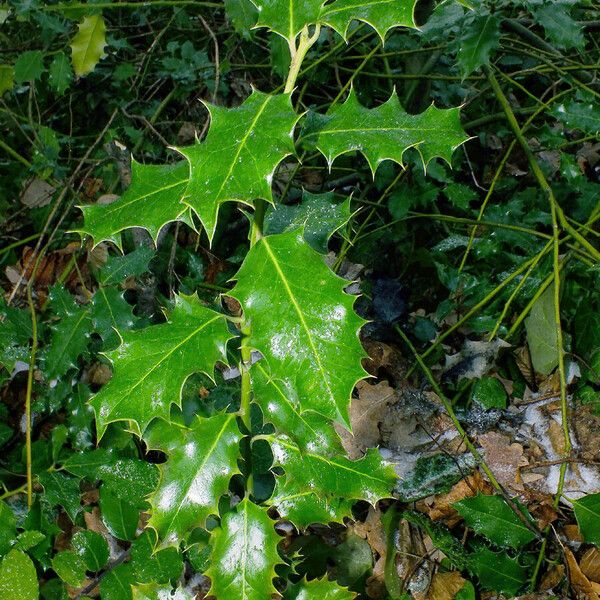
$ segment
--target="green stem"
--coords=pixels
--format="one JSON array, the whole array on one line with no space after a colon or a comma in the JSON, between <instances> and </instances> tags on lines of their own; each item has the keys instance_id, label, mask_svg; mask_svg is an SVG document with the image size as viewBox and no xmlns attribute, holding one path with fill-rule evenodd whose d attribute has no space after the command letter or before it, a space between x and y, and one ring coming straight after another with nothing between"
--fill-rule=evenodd
<instances>
[{"instance_id":1,"label":"green stem","mask_svg":"<svg viewBox=\"0 0 600 600\"><path fill-rule=\"evenodd\" d=\"M563 455L569 457L572 446L568 421L568 408L566 388L566 376L564 360L564 351L562 327L560 313L560 268L559 239L560 234L559 223L576 240L584 246L592 255L600 260L600 253L567 222L562 211L557 202L551 187L533 154L523 134L509 103L500 86L492 70L488 68L486 72L491 86L506 115L508 121L528 160L531 169L540 187L547 195L551 212L553 239L554 318L554 323L557 340L558 360L558 369L560 384L561 417L564 442ZM567 469L566 462L561 467L558 487L555 499L555 506L557 506L563 489Z\"/></svg>"},{"instance_id":2,"label":"green stem","mask_svg":"<svg viewBox=\"0 0 600 600\"><path fill-rule=\"evenodd\" d=\"M304 27L300 34L297 46L295 39L289 39L288 42L291 54L291 61L287 79L284 89L284 93L291 93L295 86L300 70L303 61L308 51L317 40L320 34L320 25L316 25L312 37L309 33L308 26Z\"/></svg>"}]
</instances>

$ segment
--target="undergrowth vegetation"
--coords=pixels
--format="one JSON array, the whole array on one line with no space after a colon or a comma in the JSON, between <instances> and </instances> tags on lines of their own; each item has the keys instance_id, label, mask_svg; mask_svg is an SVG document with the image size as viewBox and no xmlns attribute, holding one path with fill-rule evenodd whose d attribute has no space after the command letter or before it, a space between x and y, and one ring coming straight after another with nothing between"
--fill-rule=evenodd
<instances>
[{"instance_id":1,"label":"undergrowth vegetation","mask_svg":"<svg viewBox=\"0 0 600 600\"><path fill-rule=\"evenodd\" d=\"M266 0L107 2L12 0L0 4L0 286L0 599L133 599L302 600L532 598L598 598L600 593L600 298L600 165L599 6L592 1Z\"/></svg>"}]
</instances>

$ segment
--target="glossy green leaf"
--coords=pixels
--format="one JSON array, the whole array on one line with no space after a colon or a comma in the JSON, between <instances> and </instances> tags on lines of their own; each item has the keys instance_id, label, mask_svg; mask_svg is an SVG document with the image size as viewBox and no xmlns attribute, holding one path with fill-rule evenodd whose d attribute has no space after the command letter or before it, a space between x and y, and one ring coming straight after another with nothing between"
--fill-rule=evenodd
<instances>
[{"instance_id":1,"label":"glossy green leaf","mask_svg":"<svg viewBox=\"0 0 600 600\"><path fill-rule=\"evenodd\" d=\"M261 407L265 421L273 424L278 432L287 435L303 450L310 449L328 454L334 451L343 452L339 438L331 424L327 422L317 412L302 412L296 390L289 380L279 380L272 377L267 370L265 361L259 361L251 368L251 377L254 401Z\"/></svg>"},{"instance_id":2,"label":"glossy green leaf","mask_svg":"<svg viewBox=\"0 0 600 600\"><path fill-rule=\"evenodd\" d=\"M97 572L106 565L109 557L109 550L108 545L104 537L95 531L87 530L76 532L71 539L71 543L75 552L85 563L87 570Z\"/></svg>"},{"instance_id":3,"label":"glossy green leaf","mask_svg":"<svg viewBox=\"0 0 600 600\"><path fill-rule=\"evenodd\" d=\"M491 53L499 47L500 43L500 29L501 19L497 14L484 13L482 14L475 14L473 18L466 21L460 38L460 44L457 58L464 77L468 76L474 71L485 65L489 64Z\"/></svg>"},{"instance_id":4,"label":"glossy green leaf","mask_svg":"<svg viewBox=\"0 0 600 600\"><path fill-rule=\"evenodd\" d=\"M133 571L136 582L141 583L155 583L164 584L179 579L183 570L183 558L176 548L170 547L155 552L156 540L156 532L148 528L132 543L130 564Z\"/></svg>"},{"instance_id":5,"label":"glossy green leaf","mask_svg":"<svg viewBox=\"0 0 600 600\"><path fill-rule=\"evenodd\" d=\"M395 26L416 27L414 20L414 11L417 0L380 0L376 2L369 0L337 0L324 6L320 16L320 20L330 26L346 40L351 21L356 20L366 23L375 29L383 41L388 31Z\"/></svg>"},{"instance_id":6,"label":"glossy green leaf","mask_svg":"<svg viewBox=\"0 0 600 600\"><path fill-rule=\"evenodd\" d=\"M72 474L88 480L93 483L100 479L99 473L100 469L104 466L108 467L114 463L116 459L112 452L104 448L96 448L87 452L79 452L71 454L63 463L63 469Z\"/></svg>"},{"instance_id":7,"label":"glossy green leaf","mask_svg":"<svg viewBox=\"0 0 600 600\"><path fill-rule=\"evenodd\" d=\"M18 535L16 543L15 548L25 551L27 551L33 548L42 542L46 539L46 535L39 531L35 530L26 530Z\"/></svg>"},{"instance_id":8,"label":"glossy green leaf","mask_svg":"<svg viewBox=\"0 0 600 600\"><path fill-rule=\"evenodd\" d=\"M140 227L146 229L155 243L161 229L168 223L178 220L182 221L193 227L193 223L186 206L181 202L189 177L189 167L186 161L163 165L144 165L132 159L131 166L131 184L119 199L107 205L96 204L79 207L84 216L84 223L78 233L91 235L96 245L103 241L111 241L121 249L121 231L133 227Z\"/></svg>"},{"instance_id":9,"label":"glossy green leaf","mask_svg":"<svg viewBox=\"0 0 600 600\"><path fill-rule=\"evenodd\" d=\"M156 465L138 459L126 458L121 458L102 465L98 468L96 476L103 481L103 487L117 497L130 502L140 507L144 507L144 500L155 488L158 482L158 470Z\"/></svg>"},{"instance_id":10,"label":"glossy green leaf","mask_svg":"<svg viewBox=\"0 0 600 600\"><path fill-rule=\"evenodd\" d=\"M495 495L491 496L480 493L473 497L467 497L452 505L464 519L466 524L476 532L484 536L497 545L518 549L534 540L536 535L528 528L522 522L501 496ZM526 509L522 507L523 513L528 514Z\"/></svg>"},{"instance_id":11,"label":"glossy green leaf","mask_svg":"<svg viewBox=\"0 0 600 600\"><path fill-rule=\"evenodd\" d=\"M126 302L121 291L116 288L108 287L99 287L92 298L91 305L91 317L94 330L102 337L106 348L113 348L119 344L120 340L119 335L116 331L125 331L130 329L134 326L135 320L133 313L133 307Z\"/></svg>"},{"instance_id":12,"label":"glossy green leaf","mask_svg":"<svg viewBox=\"0 0 600 600\"><path fill-rule=\"evenodd\" d=\"M211 125L205 141L199 142L192 146L177 149L190 163L190 180L184 196L185 201L198 216L211 241L214 235L220 206L225 202L234 201L250 204L255 198L272 199L271 184L274 172L279 163L287 156L294 153L293 130L299 117L292 108L289 94L269 95L255 91L237 108L229 109L215 105L207 105L211 116Z\"/></svg>"},{"instance_id":13,"label":"glossy green leaf","mask_svg":"<svg viewBox=\"0 0 600 600\"><path fill-rule=\"evenodd\" d=\"M241 303L245 315L251 324L250 345L265 357L271 374L276 379L289 380L297 392L301 411L312 410L347 425L349 421L348 409L352 390L357 381L366 375L361 363L364 353L358 338L358 331L364 322L353 310L354 298L343 291L348 282L334 275L324 263L322 259L305 241L300 230L265 237L252 247L236 277L238 282L231 294Z\"/></svg>"},{"instance_id":14,"label":"glossy green leaf","mask_svg":"<svg viewBox=\"0 0 600 600\"><path fill-rule=\"evenodd\" d=\"M151 248L142 246L131 252L124 255L111 255L99 272L97 277L100 284L104 286L119 284L130 277L139 276L149 271L149 264L155 253Z\"/></svg>"},{"instance_id":15,"label":"glossy green leaf","mask_svg":"<svg viewBox=\"0 0 600 600\"><path fill-rule=\"evenodd\" d=\"M423 112L415 115L406 113L402 107L395 90L387 101L376 108L370 109L360 105L355 92L352 90L345 102L335 106L325 115L314 115L303 137L307 141L316 140L316 147L326 158L330 166L336 157L349 152L360 151L366 158L373 173L383 160L391 160L399 164L403 164L403 155L408 148L415 147L426 166L433 158L438 157L449 163L454 150L468 139L461 126L458 108L450 109L439 109L432 105Z\"/></svg>"},{"instance_id":16,"label":"glossy green leaf","mask_svg":"<svg viewBox=\"0 0 600 600\"><path fill-rule=\"evenodd\" d=\"M550 42L555 44L561 48L583 48L585 40L582 30L582 26L576 22L570 14L570 7L565 4L558 2L549 1L540 6L536 6L533 11L536 23L543 27Z\"/></svg>"},{"instance_id":17,"label":"glossy green leaf","mask_svg":"<svg viewBox=\"0 0 600 600\"><path fill-rule=\"evenodd\" d=\"M535 371L543 375L549 375L558 364L559 351L558 338L554 315L555 310L554 293L554 286L552 283L535 302L525 322L527 337L532 363Z\"/></svg>"},{"instance_id":18,"label":"glossy green leaf","mask_svg":"<svg viewBox=\"0 0 600 600\"><path fill-rule=\"evenodd\" d=\"M100 598L103 600L132 600L132 587L135 582L131 568L126 564L122 564L108 571L102 578L100 582Z\"/></svg>"},{"instance_id":19,"label":"glossy green leaf","mask_svg":"<svg viewBox=\"0 0 600 600\"><path fill-rule=\"evenodd\" d=\"M160 465L161 476L159 486L151 497L152 514L148 525L155 529L163 545L175 545L195 527L203 527L209 514L217 514L219 497L227 492L230 477L238 472L239 443L242 436L238 428L234 414L221 414L208 418L196 418L191 429L159 423L150 430L147 440L149 447L161 450L168 455L167 463Z\"/></svg>"},{"instance_id":20,"label":"glossy green leaf","mask_svg":"<svg viewBox=\"0 0 600 600\"><path fill-rule=\"evenodd\" d=\"M20 310L6 305L3 297L0 297L0 364L5 366L8 371L12 371L17 360L21 360L26 361L29 354L29 341L31 333L31 316L28 317L25 310Z\"/></svg>"},{"instance_id":21,"label":"glossy green leaf","mask_svg":"<svg viewBox=\"0 0 600 600\"><path fill-rule=\"evenodd\" d=\"M321 6L324 0L303 0L299 2L296 0L251 0L259 10L257 27L266 27L288 40L293 41L297 35L306 26L310 24L316 24L320 19Z\"/></svg>"},{"instance_id":22,"label":"glossy green leaf","mask_svg":"<svg viewBox=\"0 0 600 600\"><path fill-rule=\"evenodd\" d=\"M64 52L59 52L52 61L49 68L49 83L52 89L60 95L64 93L71 83L73 78L73 71L68 58Z\"/></svg>"},{"instance_id":23,"label":"glossy green leaf","mask_svg":"<svg viewBox=\"0 0 600 600\"><path fill-rule=\"evenodd\" d=\"M98 63L105 55L104 51L106 44L106 28L104 20L101 14L84 17L78 26L78 31L71 41L72 59L73 68L75 73L78 77L84 76L93 71Z\"/></svg>"},{"instance_id":24,"label":"glossy green leaf","mask_svg":"<svg viewBox=\"0 0 600 600\"><path fill-rule=\"evenodd\" d=\"M575 514L580 531L585 541L600 546L600 493L585 495L574 501L573 504Z\"/></svg>"},{"instance_id":25,"label":"glossy green leaf","mask_svg":"<svg viewBox=\"0 0 600 600\"><path fill-rule=\"evenodd\" d=\"M154 583L142 584L133 586L132 591L133 600L195 600L196 594L188 591L186 588L179 587L174 590L173 591L170 585L164 585Z\"/></svg>"},{"instance_id":26,"label":"glossy green leaf","mask_svg":"<svg viewBox=\"0 0 600 600\"><path fill-rule=\"evenodd\" d=\"M34 81L40 79L45 69L44 67L43 56L42 52L38 50L26 51L19 55L14 65L14 79L17 84L21 84Z\"/></svg>"},{"instance_id":27,"label":"glossy green leaf","mask_svg":"<svg viewBox=\"0 0 600 600\"><path fill-rule=\"evenodd\" d=\"M106 527L111 534L118 539L122 540L131 541L135 538L139 517L139 510L135 504L119 498L106 489L101 486L100 493L100 499L99 503L103 522Z\"/></svg>"},{"instance_id":28,"label":"glossy green leaf","mask_svg":"<svg viewBox=\"0 0 600 600\"><path fill-rule=\"evenodd\" d=\"M370 448L362 459L353 461L341 455L328 456L310 449L304 451L284 436L279 435L270 439L274 458L274 466L282 467L286 474L277 477L274 493L269 502L275 506L280 514L291 521L301 529L315 522L340 521L348 515L353 500L365 500L374 505L380 499L390 497L396 480L392 466L385 464L378 450Z\"/></svg>"},{"instance_id":29,"label":"glossy green leaf","mask_svg":"<svg viewBox=\"0 0 600 600\"><path fill-rule=\"evenodd\" d=\"M0 557L4 555L11 547L16 537L16 518L13 512L5 502L0 500Z\"/></svg>"},{"instance_id":30,"label":"glossy green leaf","mask_svg":"<svg viewBox=\"0 0 600 600\"><path fill-rule=\"evenodd\" d=\"M31 559L23 552L19 550L11 550L4 558L0 566L0 597L3 600L38 600L38 579L35 567Z\"/></svg>"},{"instance_id":31,"label":"glossy green leaf","mask_svg":"<svg viewBox=\"0 0 600 600\"><path fill-rule=\"evenodd\" d=\"M319 580L315 579L311 581L302 581L296 584L289 585L284 595L283 600L351 600L357 596L346 588L341 587L333 581L329 581L326 579Z\"/></svg>"},{"instance_id":32,"label":"glossy green leaf","mask_svg":"<svg viewBox=\"0 0 600 600\"><path fill-rule=\"evenodd\" d=\"M63 581L74 588L80 587L84 581L86 576L86 565L82 557L72 551L61 551L54 556L52 560L52 568Z\"/></svg>"},{"instance_id":33,"label":"glossy green leaf","mask_svg":"<svg viewBox=\"0 0 600 600\"><path fill-rule=\"evenodd\" d=\"M272 234L282 233L303 226L303 234L305 239L313 249L323 254L327 253L328 242L332 235L347 223L351 217L350 208L350 197L340 203L334 202L334 193L314 194L304 191L301 203L296 205L277 204L274 208L268 211L265 220L265 234Z\"/></svg>"},{"instance_id":34,"label":"glossy green leaf","mask_svg":"<svg viewBox=\"0 0 600 600\"><path fill-rule=\"evenodd\" d=\"M192 373L202 372L212 377L215 363L220 360L225 361L225 346L232 336L229 332L223 315L203 307L196 296L176 296L175 306L166 323L149 327L143 330L122 333L122 344L115 350L106 354L114 366L114 373L112 378L91 401L96 413L98 438L102 437L108 424L115 421L126 421L140 435L154 417L168 419L172 403L180 406L182 386Z\"/></svg>"},{"instance_id":35,"label":"glossy green leaf","mask_svg":"<svg viewBox=\"0 0 600 600\"><path fill-rule=\"evenodd\" d=\"M484 376L476 381L472 391L471 400L486 409L507 409L507 395L506 390L500 380L494 377L488 376Z\"/></svg>"},{"instance_id":36,"label":"glossy green leaf","mask_svg":"<svg viewBox=\"0 0 600 600\"><path fill-rule=\"evenodd\" d=\"M212 532L211 566L206 574L211 580L211 588L208 594L220 599L234 598L238 600L265 600L277 591L272 583L275 576L275 566L282 562L277 551L277 546L281 539L274 530L274 523L268 516L265 508L258 506L245 498L230 512L222 518L221 527Z\"/></svg>"},{"instance_id":37,"label":"glossy green leaf","mask_svg":"<svg viewBox=\"0 0 600 600\"><path fill-rule=\"evenodd\" d=\"M39 474L38 479L39 483L43 486L45 494L44 497L52 506L61 505L74 523L81 509L80 492L80 484L79 479L68 476L60 472L44 472Z\"/></svg>"},{"instance_id":38,"label":"glossy green leaf","mask_svg":"<svg viewBox=\"0 0 600 600\"><path fill-rule=\"evenodd\" d=\"M478 577L483 588L513 596L524 586L528 579L528 570L520 564L517 558L511 558L505 551L495 552L486 547L480 547L472 554L468 556L468 569Z\"/></svg>"},{"instance_id":39,"label":"glossy green leaf","mask_svg":"<svg viewBox=\"0 0 600 600\"><path fill-rule=\"evenodd\" d=\"M574 129L578 129L588 134L595 134L600 132L600 104L594 99L590 99L586 102L573 100L557 104L552 110L552 114L569 128Z\"/></svg>"},{"instance_id":40,"label":"glossy green leaf","mask_svg":"<svg viewBox=\"0 0 600 600\"><path fill-rule=\"evenodd\" d=\"M45 378L50 381L65 375L68 370L77 367L77 358L86 350L92 329L92 325L89 308L85 306L79 306L71 295L63 288L56 286L51 289L49 297L50 303L56 314L60 319L56 324L52 325L52 333L50 343L43 352Z\"/></svg>"}]
</instances>

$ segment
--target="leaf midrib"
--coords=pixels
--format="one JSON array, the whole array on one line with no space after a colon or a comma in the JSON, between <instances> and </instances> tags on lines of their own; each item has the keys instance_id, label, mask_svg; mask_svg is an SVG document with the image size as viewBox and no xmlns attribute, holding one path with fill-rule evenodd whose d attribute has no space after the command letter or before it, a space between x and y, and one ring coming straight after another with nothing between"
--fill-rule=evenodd
<instances>
[{"instance_id":1,"label":"leaf midrib","mask_svg":"<svg viewBox=\"0 0 600 600\"><path fill-rule=\"evenodd\" d=\"M308 338L309 344L320 372L330 398L337 408L337 403L327 378L327 373L323 366L310 330L307 324L302 311L292 291L288 281L281 267L268 242L266 237L263 237L261 241L263 243L268 255L274 266L290 299L295 310L298 315L300 322L305 331Z\"/></svg>"}]
</instances>

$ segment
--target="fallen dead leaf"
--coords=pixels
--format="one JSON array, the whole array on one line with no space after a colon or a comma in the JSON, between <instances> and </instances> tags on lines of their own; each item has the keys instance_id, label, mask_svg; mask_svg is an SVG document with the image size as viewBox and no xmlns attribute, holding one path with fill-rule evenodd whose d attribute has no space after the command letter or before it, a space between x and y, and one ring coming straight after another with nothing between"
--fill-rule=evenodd
<instances>
[{"instance_id":1,"label":"fallen dead leaf","mask_svg":"<svg viewBox=\"0 0 600 600\"><path fill-rule=\"evenodd\" d=\"M480 493L489 495L493 493L493 488L483 477L477 470L476 472L466 477L453 486L449 492L434 497L433 504L427 507L425 503L418 503L417 508L427 513L430 518L434 521L438 521L443 520L447 526L452 527L460 522L461 518L457 511L453 508L453 504L465 498L472 497Z\"/></svg>"},{"instance_id":2,"label":"fallen dead leaf","mask_svg":"<svg viewBox=\"0 0 600 600\"><path fill-rule=\"evenodd\" d=\"M564 565L560 564L561 565L556 565L545 574L540 583L540 591L546 591L550 590L558 585L563 579L565 575L565 569Z\"/></svg>"},{"instance_id":3,"label":"fallen dead leaf","mask_svg":"<svg viewBox=\"0 0 600 600\"><path fill-rule=\"evenodd\" d=\"M384 419L389 405L394 399L395 393L388 383L384 381L374 385L362 380L357 385L358 397L352 399L350 410L350 417L353 433L349 432L344 428L336 423L335 428L350 459L354 460L360 458L368 448L377 446L380 442L380 436L379 423Z\"/></svg>"},{"instance_id":4,"label":"fallen dead leaf","mask_svg":"<svg viewBox=\"0 0 600 600\"><path fill-rule=\"evenodd\" d=\"M28 181L21 195L20 202L29 208L38 208L48 205L51 201L56 188L45 181L37 177L34 177Z\"/></svg>"},{"instance_id":5,"label":"fallen dead leaf","mask_svg":"<svg viewBox=\"0 0 600 600\"><path fill-rule=\"evenodd\" d=\"M600 597L591 582L582 571L573 553L567 548L563 547L564 554L567 562L569 580L574 590L583 598L587 600L598 600Z\"/></svg>"},{"instance_id":6,"label":"fallen dead leaf","mask_svg":"<svg viewBox=\"0 0 600 600\"><path fill-rule=\"evenodd\" d=\"M428 600L453 600L456 595L463 587L466 581L458 571L451 571L453 572L435 573L432 579L428 594Z\"/></svg>"},{"instance_id":7,"label":"fallen dead leaf","mask_svg":"<svg viewBox=\"0 0 600 600\"><path fill-rule=\"evenodd\" d=\"M525 458L523 446L517 443L511 443L510 438L495 431L491 431L478 437L478 440L483 449L484 459L501 485L514 491L519 493L523 491L524 487L521 480L520 473L520 468L529 464L528 460Z\"/></svg>"},{"instance_id":8,"label":"fallen dead leaf","mask_svg":"<svg viewBox=\"0 0 600 600\"><path fill-rule=\"evenodd\" d=\"M600 548L594 547L586 551L580 560L580 567L585 576L592 582L600 583Z\"/></svg>"}]
</instances>

